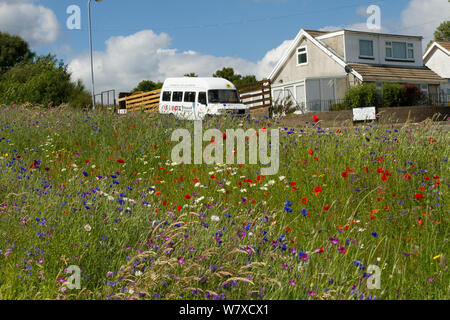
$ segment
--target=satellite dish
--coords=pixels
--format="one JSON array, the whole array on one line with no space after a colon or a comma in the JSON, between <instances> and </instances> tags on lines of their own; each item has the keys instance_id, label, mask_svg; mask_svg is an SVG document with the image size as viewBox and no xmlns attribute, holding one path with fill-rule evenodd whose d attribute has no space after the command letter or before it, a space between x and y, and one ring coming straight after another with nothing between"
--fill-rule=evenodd
<instances>
[{"instance_id":1,"label":"satellite dish","mask_svg":"<svg viewBox=\"0 0 450 320\"><path fill-rule=\"evenodd\" d=\"M347 74L351 73L352 69L349 65L346 65L345 68L345 70Z\"/></svg>"}]
</instances>

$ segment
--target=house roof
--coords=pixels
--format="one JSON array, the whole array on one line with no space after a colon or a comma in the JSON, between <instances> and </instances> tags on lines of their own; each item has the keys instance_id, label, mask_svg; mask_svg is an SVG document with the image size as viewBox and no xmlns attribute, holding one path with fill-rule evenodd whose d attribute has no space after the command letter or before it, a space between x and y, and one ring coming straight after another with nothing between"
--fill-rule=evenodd
<instances>
[{"instance_id":1,"label":"house roof","mask_svg":"<svg viewBox=\"0 0 450 320\"><path fill-rule=\"evenodd\" d=\"M448 41L434 41L430 47L426 51L423 57L424 62L426 62L426 61L435 48L439 48L440 49L448 55L450 56L450 42Z\"/></svg>"},{"instance_id":2,"label":"house roof","mask_svg":"<svg viewBox=\"0 0 450 320\"><path fill-rule=\"evenodd\" d=\"M310 34L311 36L316 37L326 34L330 33L329 31L325 31L315 30L305 29L304 31Z\"/></svg>"},{"instance_id":3,"label":"house roof","mask_svg":"<svg viewBox=\"0 0 450 320\"><path fill-rule=\"evenodd\" d=\"M438 44L444 48L449 52L450 52L450 41L436 41L437 45Z\"/></svg>"},{"instance_id":4,"label":"house roof","mask_svg":"<svg viewBox=\"0 0 450 320\"><path fill-rule=\"evenodd\" d=\"M342 57L341 57L333 50L321 41L315 38L312 34L318 36L329 33L329 32L315 30L308 30L301 29L295 38L291 43L289 47L285 52L282 57L275 66L269 76L269 80L273 81L275 77L289 58L291 54L296 48L297 44L302 38L306 38L313 43L320 49L324 52L332 59L344 68L346 67L346 64ZM350 72L356 77L362 80L362 78L354 69Z\"/></svg>"},{"instance_id":5,"label":"house roof","mask_svg":"<svg viewBox=\"0 0 450 320\"><path fill-rule=\"evenodd\" d=\"M381 66L361 64L349 64L350 67L363 77L363 81L397 82L416 83L437 83L435 84L448 81L442 78L434 72L426 67L420 68L407 68L403 67Z\"/></svg>"}]
</instances>

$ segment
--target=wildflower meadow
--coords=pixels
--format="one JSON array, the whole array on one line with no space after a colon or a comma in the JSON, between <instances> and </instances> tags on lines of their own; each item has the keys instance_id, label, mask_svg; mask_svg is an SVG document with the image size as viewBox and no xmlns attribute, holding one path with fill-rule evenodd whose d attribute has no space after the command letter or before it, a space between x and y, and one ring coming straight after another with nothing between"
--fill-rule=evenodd
<instances>
[{"instance_id":1,"label":"wildflower meadow","mask_svg":"<svg viewBox=\"0 0 450 320\"><path fill-rule=\"evenodd\" d=\"M193 123L140 112L119 116L106 111L85 112L67 108L47 109L0 106L0 299L40 299L259 300L345 300L449 299L448 250L449 141L447 125L432 123L394 125L375 123L337 125L329 128L321 127L320 115L294 128L285 128L271 120L254 120L226 117L206 120L202 126L223 131L230 128L279 129L279 169L277 175L263 176L258 164L178 164L171 161L171 152L176 143L171 140L172 132L178 128L193 130Z\"/></svg>"}]
</instances>

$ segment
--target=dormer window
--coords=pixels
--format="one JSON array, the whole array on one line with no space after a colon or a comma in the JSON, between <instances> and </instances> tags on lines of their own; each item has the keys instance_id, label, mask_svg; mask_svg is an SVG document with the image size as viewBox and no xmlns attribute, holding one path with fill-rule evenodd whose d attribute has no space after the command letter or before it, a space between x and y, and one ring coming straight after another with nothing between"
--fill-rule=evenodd
<instances>
[{"instance_id":1,"label":"dormer window","mask_svg":"<svg viewBox=\"0 0 450 320\"><path fill-rule=\"evenodd\" d=\"M307 58L307 48L305 47L301 47L297 49L297 65L302 65L307 64L308 59Z\"/></svg>"},{"instance_id":2,"label":"dormer window","mask_svg":"<svg viewBox=\"0 0 450 320\"><path fill-rule=\"evenodd\" d=\"M414 47L413 43L401 42L387 41L386 43L385 41L386 51L386 60L402 60L407 61L409 62L414 60Z\"/></svg>"},{"instance_id":3,"label":"dormer window","mask_svg":"<svg viewBox=\"0 0 450 320\"><path fill-rule=\"evenodd\" d=\"M373 58L373 41L371 40L359 40L360 54L360 58Z\"/></svg>"}]
</instances>

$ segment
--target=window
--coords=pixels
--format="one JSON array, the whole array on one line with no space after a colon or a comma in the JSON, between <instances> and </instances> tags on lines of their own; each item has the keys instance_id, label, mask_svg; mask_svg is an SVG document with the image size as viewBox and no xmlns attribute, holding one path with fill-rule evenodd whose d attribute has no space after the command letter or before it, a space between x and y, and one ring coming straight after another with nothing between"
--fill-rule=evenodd
<instances>
[{"instance_id":1,"label":"window","mask_svg":"<svg viewBox=\"0 0 450 320\"><path fill-rule=\"evenodd\" d=\"M239 103L239 99L238 94L236 90L230 90L225 89L221 90L209 90L208 93L208 99L209 103Z\"/></svg>"},{"instance_id":2,"label":"window","mask_svg":"<svg viewBox=\"0 0 450 320\"><path fill-rule=\"evenodd\" d=\"M297 64L299 65L308 63L307 62L307 51L306 47L301 47L297 49L297 57L298 59Z\"/></svg>"},{"instance_id":3,"label":"window","mask_svg":"<svg viewBox=\"0 0 450 320\"><path fill-rule=\"evenodd\" d=\"M183 97L183 92L173 92L172 101L175 102L181 102Z\"/></svg>"},{"instance_id":4,"label":"window","mask_svg":"<svg viewBox=\"0 0 450 320\"><path fill-rule=\"evenodd\" d=\"M410 60L414 59L414 46L412 43L400 42L386 42L386 58L396 59L403 60Z\"/></svg>"},{"instance_id":5,"label":"window","mask_svg":"<svg viewBox=\"0 0 450 320\"><path fill-rule=\"evenodd\" d=\"M184 95L184 102L195 102L196 93L194 92L185 92Z\"/></svg>"},{"instance_id":6,"label":"window","mask_svg":"<svg viewBox=\"0 0 450 320\"><path fill-rule=\"evenodd\" d=\"M408 44L408 59L414 59L414 48L413 44L409 43Z\"/></svg>"},{"instance_id":7,"label":"window","mask_svg":"<svg viewBox=\"0 0 450 320\"><path fill-rule=\"evenodd\" d=\"M360 49L360 56L363 57L373 57L373 41L371 40L361 40L359 41Z\"/></svg>"},{"instance_id":8,"label":"window","mask_svg":"<svg viewBox=\"0 0 450 320\"><path fill-rule=\"evenodd\" d=\"M170 101L171 99L171 92L165 91L164 93L163 91L163 96L162 101Z\"/></svg>"},{"instance_id":9,"label":"window","mask_svg":"<svg viewBox=\"0 0 450 320\"><path fill-rule=\"evenodd\" d=\"M207 92L199 92L198 99L198 103L205 105L207 104L206 93Z\"/></svg>"}]
</instances>

